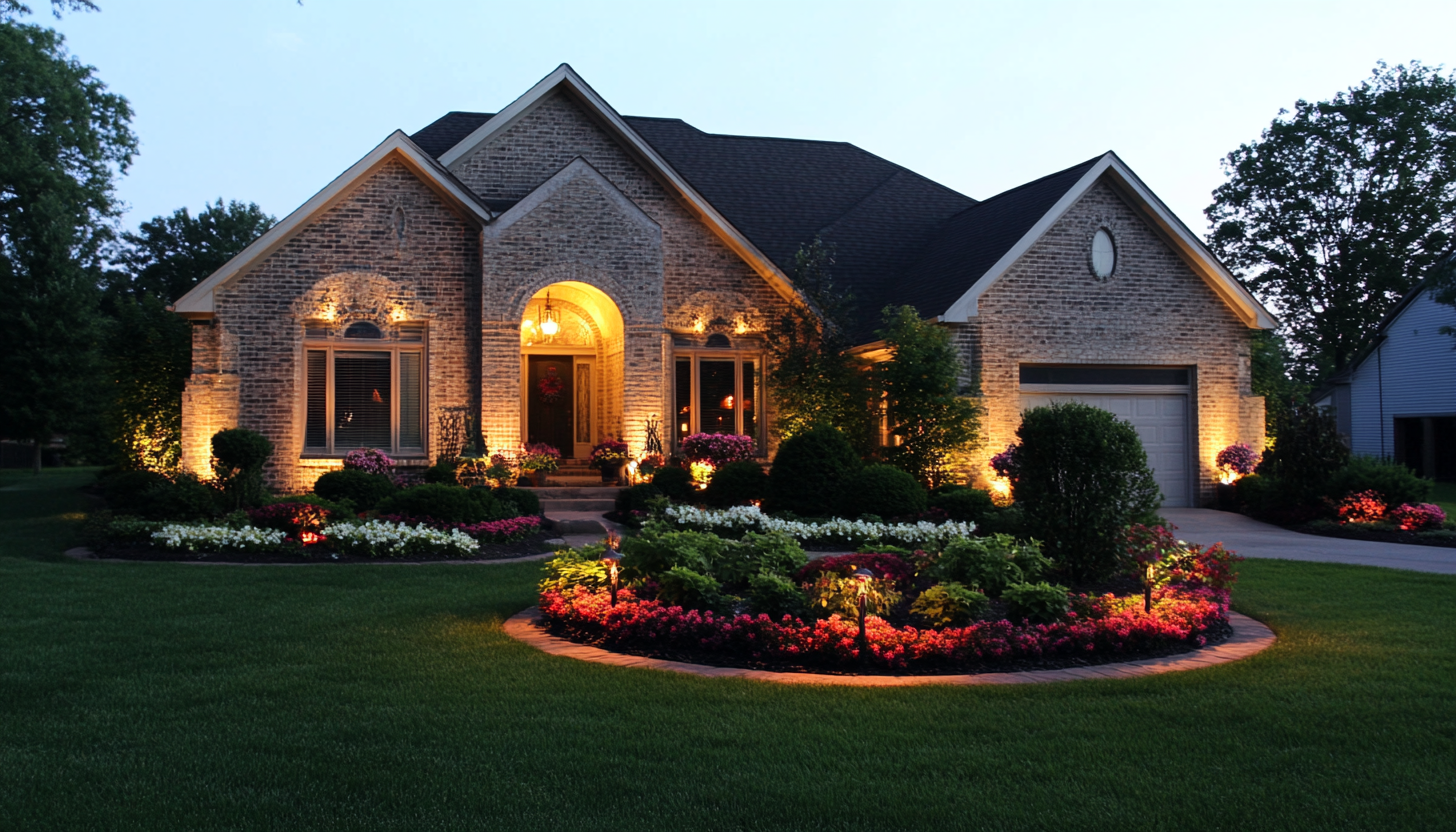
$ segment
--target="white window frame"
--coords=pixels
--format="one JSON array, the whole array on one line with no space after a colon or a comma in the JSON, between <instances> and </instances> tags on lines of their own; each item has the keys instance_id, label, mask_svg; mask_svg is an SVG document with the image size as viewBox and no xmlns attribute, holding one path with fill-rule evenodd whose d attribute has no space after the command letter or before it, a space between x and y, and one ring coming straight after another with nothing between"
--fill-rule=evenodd
<instances>
[{"instance_id":1,"label":"white window frame","mask_svg":"<svg viewBox=\"0 0 1456 832\"><path fill-rule=\"evenodd\" d=\"M377 352L390 354L391 411L390 409L390 446L378 448L396 459L428 459L430 449L428 386L428 331L419 328L420 341L398 341L398 333L384 328L385 337L381 339L346 339L341 335L346 327L334 327L340 334L327 338L304 338L300 363L302 380L301 413L302 459L341 458L356 448L339 449L335 448L335 353ZM402 401L400 379L400 353L418 353L420 357L420 448L400 448L400 410ZM326 442L323 447L307 445L308 390L308 353L316 351L325 351L325 422Z\"/></svg>"}]
</instances>

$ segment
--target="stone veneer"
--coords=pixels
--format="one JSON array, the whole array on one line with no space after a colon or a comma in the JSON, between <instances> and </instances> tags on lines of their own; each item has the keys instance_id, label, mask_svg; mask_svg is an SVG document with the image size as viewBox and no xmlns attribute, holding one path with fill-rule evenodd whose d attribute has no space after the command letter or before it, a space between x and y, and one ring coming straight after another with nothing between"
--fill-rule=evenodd
<instances>
[{"instance_id":1,"label":"stone veneer","mask_svg":"<svg viewBox=\"0 0 1456 832\"><path fill-rule=\"evenodd\" d=\"M984 482L991 472L985 461L1013 441L1020 422L1020 364L1089 364L1168 365L1194 368L1190 413L1196 438L1197 475L1202 503L1214 496L1214 456L1226 445L1240 441L1261 449L1264 437L1264 400L1251 394L1249 329L1224 302L1106 181L1097 183L979 299L978 314L965 324L949 324L968 368L967 380L978 380L986 409L983 421L983 443L969 474ZM1088 267L1091 238L1103 226L1114 236L1117 256L1115 273L1106 280L1096 278Z\"/></svg>"}]
</instances>

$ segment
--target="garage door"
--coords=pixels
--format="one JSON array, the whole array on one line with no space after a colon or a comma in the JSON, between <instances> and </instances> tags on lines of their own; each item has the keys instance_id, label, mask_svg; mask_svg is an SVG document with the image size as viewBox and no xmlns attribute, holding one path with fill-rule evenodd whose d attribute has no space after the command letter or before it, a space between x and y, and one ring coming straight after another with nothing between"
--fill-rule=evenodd
<instances>
[{"instance_id":1,"label":"garage door","mask_svg":"<svg viewBox=\"0 0 1456 832\"><path fill-rule=\"evenodd\" d=\"M1189 492L1188 399L1187 394L1114 394L1093 392L1079 393L1023 393L1021 399L1022 410L1058 402L1080 402L1106 410L1134 426L1140 437L1156 480L1164 495L1163 505L1169 507L1183 507L1191 505Z\"/></svg>"}]
</instances>

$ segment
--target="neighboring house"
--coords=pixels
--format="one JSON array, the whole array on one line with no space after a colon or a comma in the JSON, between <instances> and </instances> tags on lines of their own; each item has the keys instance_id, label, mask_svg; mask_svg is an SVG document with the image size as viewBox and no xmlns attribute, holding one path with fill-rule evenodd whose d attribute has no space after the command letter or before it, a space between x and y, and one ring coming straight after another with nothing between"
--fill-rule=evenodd
<instances>
[{"instance_id":1,"label":"neighboring house","mask_svg":"<svg viewBox=\"0 0 1456 832\"><path fill-rule=\"evenodd\" d=\"M1412 289L1382 320L1373 339L1350 364L1331 377L1329 384L1311 398L1318 406L1333 407L1339 429L1355 454L1390 459L1406 464L1421 476L1436 479L1456 479L1456 339L1439 331L1444 327L1456 327L1456 307L1435 301L1425 282Z\"/></svg>"},{"instance_id":2,"label":"neighboring house","mask_svg":"<svg viewBox=\"0 0 1456 832\"><path fill-rule=\"evenodd\" d=\"M1248 333L1276 322L1112 152L979 202L846 143L706 134L679 120L620 116L565 64L499 113L450 113L411 136L397 132L174 305L194 323L194 365L184 398L184 465L205 471L213 432L236 424L264 432L278 447L268 475L276 489L305 489L351 447L379 446L407 464L424 465L438 449L446 417L477 413L492 450L543 440L580 459L604 435L619 435L638 454L653 428L670 450L693 431L754 435L764 456L772 451L773 402L763 395L765 356L761 332L798 298L788 278L797 251L818 236L835 246L834 278L858 299L858 340L872 349L881 308L904 303L951 330L965 362L964 380L983 392L985 443L967 474L985 483L988 457L1012 441L1023 407L1075 398L1104 406L1138 426L1169 505L1199 504L1212 496L1215 454L1231 442L1263 443L1263 400L1250 393Z\"/></svg>"}]
</instances>

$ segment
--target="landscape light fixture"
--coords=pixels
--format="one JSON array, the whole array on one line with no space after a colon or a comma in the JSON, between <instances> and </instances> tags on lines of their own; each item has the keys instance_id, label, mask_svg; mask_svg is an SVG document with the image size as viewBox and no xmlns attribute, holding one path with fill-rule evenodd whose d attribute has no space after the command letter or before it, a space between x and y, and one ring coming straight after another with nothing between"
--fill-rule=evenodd
<instances>
[{"instance_id":1,"label":"landscape light fixture","mask_svg":"<svg viewBox=\"0 0 1456 832\"><path fill-rule=\"evenodd\" d=\"M858 638L860 649L860 659L867 662L869 654L866 624L866 616L867 598L870 581L876 577L873 571L865 567L860 567L851 575L857 582L857 598L859 618L859 629Z\"/></svg>"},{"instance_id":2,"label":"landscape light fixture","mask_svg":"<svg viewBox=\"0 0 1456 832\"><path fill-rule=\"evenodd\" d=\"M609 534L606 539L607 548L601 560L607 570L609 580L610 602L612 607L616 607L619 584L621 554L617 549L621 541L620 536Z\"/></svg>"}]
</instances>

